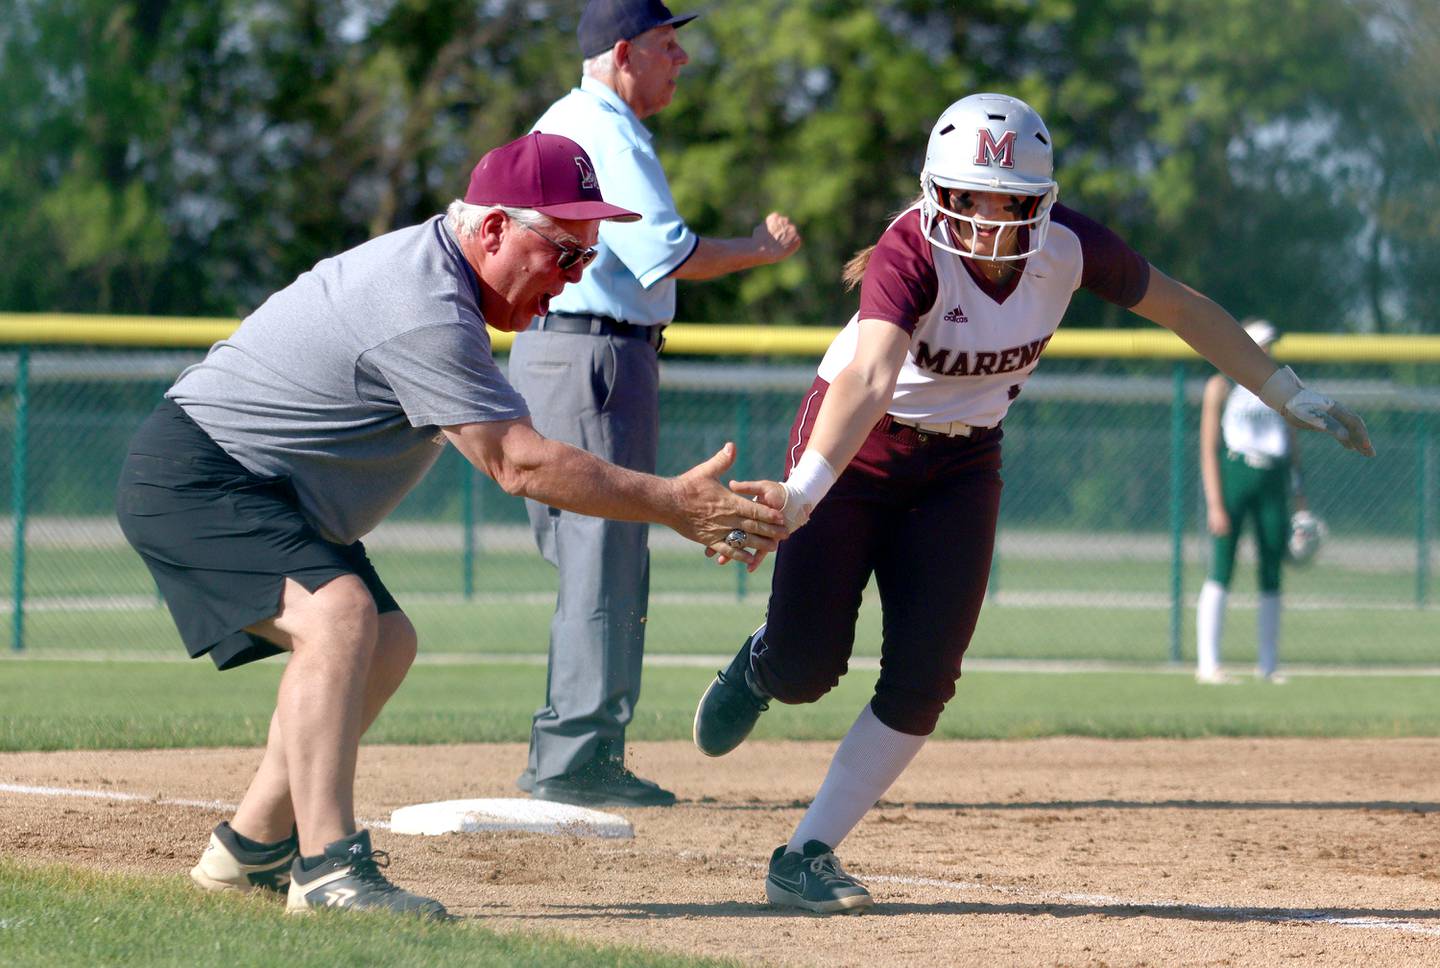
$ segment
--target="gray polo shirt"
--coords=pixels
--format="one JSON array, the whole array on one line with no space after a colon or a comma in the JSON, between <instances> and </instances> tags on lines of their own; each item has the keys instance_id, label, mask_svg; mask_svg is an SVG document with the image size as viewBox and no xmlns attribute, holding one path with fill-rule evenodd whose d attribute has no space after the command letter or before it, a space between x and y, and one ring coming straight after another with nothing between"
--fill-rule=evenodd
<instances>
[{"instance_id":1,"label":"gray polo shirt","mask_svg":"<svg viewBox=\"0 0 1440 968\"><path fill-rule=\"evenodd\" d=\"M231 456L254 474L291 479L304 513L327 539L347 544L369 532L390 513L436 461L446 441L439 427L528 417L526 403L497 368L478 302L478 281L442 215L422 224L389 233L321 262L263 303L228 339L216 343L203 361L185 370L167 394Z\"/></svg>"}]
</instances>

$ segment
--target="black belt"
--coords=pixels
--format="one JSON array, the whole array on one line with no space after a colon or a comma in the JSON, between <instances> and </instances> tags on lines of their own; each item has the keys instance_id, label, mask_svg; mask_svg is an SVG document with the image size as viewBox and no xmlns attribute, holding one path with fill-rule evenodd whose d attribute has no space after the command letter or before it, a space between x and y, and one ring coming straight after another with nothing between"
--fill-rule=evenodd
<instances>
[{"instance_id":1,"label":"black belt","mask_svg":"<svg viewBox=\"0 0 1440 968\"><path fill-rule=\"evenodd\" d=\"M615 336L637 338L645 341L659 352L664 346L663 325L639 325L613 319L606 316L553 312L540 319L537 328L542 331L601 336Z\"/></svg>"}]
</instances>

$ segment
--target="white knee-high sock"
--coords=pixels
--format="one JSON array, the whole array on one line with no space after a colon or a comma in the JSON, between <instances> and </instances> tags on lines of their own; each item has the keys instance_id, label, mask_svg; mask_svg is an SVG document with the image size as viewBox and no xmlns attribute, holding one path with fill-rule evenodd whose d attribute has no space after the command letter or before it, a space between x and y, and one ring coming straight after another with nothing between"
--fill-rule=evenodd
<instances>
[{"instance_id":1,"label":"white knee-high sock","mask_svg":"<svg viewBox=\"0 0 1440 968\"><path fill-rule=\"evenodd\" d=\"M819 840L834 850L890 787L924 745L928 737L901 733L883 724L867 704L838 748L820 789L789 842L788 850L800 852L809 840Z\"/></svg>"},{"instance_id":2,"label":"white knee-high sock","mask_svg":"<svg viewBox=\"0 0 1440 968\"><path fill-rule=\"evenodd\" d=\"M1220 660L1220 644L1224 621L1224 615L1228 593L1224 586L1213 580L1207 580L1202 587L1198 596L1196 617L1197 633L1197 673L1203 676L1212 675L1219 671Z\"/></svg>"},{"instance_id":3,"label":"white knee-high sock","mask_svg":"<svg viewBox=\"0 0 1440 968\"><path fill-rule=\"evenodd\" d=\"M1258 670L1261 676L1269 676L1275 674L1278 664L1278 638L1280 626L1281 606L1281 597L1279 592L1262 592L1258 599L1257 627L1258 643Z\"/></svg>"}]
</instances>

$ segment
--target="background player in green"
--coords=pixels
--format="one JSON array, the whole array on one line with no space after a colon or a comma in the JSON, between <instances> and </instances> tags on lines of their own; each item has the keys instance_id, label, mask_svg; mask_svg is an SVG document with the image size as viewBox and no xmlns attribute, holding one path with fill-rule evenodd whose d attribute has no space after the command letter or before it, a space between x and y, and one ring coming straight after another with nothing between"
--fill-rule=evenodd
<instances>
[{"instance_id":1,"label":"background player in green","mask_svg":"<svg viewBox=\"0 0 1440 968\"><path fill-rule=\"evenodd\" d=\"M1247 520L1253 520L1258 562L1257 674L1264 679L1277 683L1278 641L1281 606L1281 571L1291 527L1289 499L1293 492L1298 509L1307 509L1301 489L1296 434L1283 417L1250 392L1219 373L1206 383L1202 405L1200 455L1209 533L1213 536L1211 566L1197 602L1197 680L1203 683L1223 683L1230 680L1220 667L1220 645L1224 615L1240 534ZM1271 322L1252 318L1243 327L1257 344L1268 352L1279 334Z\"/></svg>"}]
</instances>

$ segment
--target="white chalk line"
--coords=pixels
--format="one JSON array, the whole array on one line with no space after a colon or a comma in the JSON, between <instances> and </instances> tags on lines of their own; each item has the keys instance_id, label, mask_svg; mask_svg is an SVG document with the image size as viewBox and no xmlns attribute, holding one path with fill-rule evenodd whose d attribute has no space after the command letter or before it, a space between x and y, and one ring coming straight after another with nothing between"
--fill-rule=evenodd
<instances>
[{"instance_id":1,"label":"white chalk line","mask_svg":"<svg viewBox=\"0 0 1440 968\"><path fill-rule=\"evenodd\" d=\"M968 672L1042 673L1051 674L1116 673L1193 676L1193 662L1137 662L1095 659L1010 659L966 656L965 667ZM0 662L154 663L179 664L195 662L181 651L67 650L16 653L0 650ZM1326 665L1286 663L1281 671L1291 678L1312 677L1440 677L1440 665ZM504 665L545 666L549 655L537 653L453 652L427 652L422 649L415 661L416 666L459 666ZM656 653L644 655L645 667L724 669L734 655ZM879 657L855 656L848 661L851 669L871 671L880 669ZM1253 677L1253 667L1235 663L1221 666L1239 682Z\"/></svg>"},{"instance_id":2,"label":"white chalk line","mask_svg":"<svg viewBox=\"0 0 1440 968\"><path fill-rule=\"evenodd\" d=\"M239 804L222 801L163 797L114 791L90 790L62 787L35 786L18 784L0 783L0 793L50 797L67 797L129 802L141 802L164 806L175 806L233 812ZM373 820L357 820L358 823L370 828L389 829L389 821Z\"/></svg>"},{"instance_id":3,"label":"white chalk line","mask_svg":"<svg viewBox=\"0 0 1440 968\"><path fill-rule=\"evenodd\" d=\"M1140 913L1148 909L1172 909L1228 920L1255 920L1276 923L1297 922L1327 924L1341 927L1391 931L1440 937L1440 928L1400 919L1330 915L1322 911L1257 909L1195 904L1173 900L1140 901L1103 895L1068 892L1047 892L1012 886L895 875L873 875L865 879L871 883L888 883L906 886L928 887L964 893L998 893L1034 903L1088 904L1122 908ZM124 792L0 783L0 793L50 797L72 797L218 810L230 812L238 806L224 801L160 797ZM376 829L389 829L388 820L357 820L361 826ZM676 851L677 856L693 855L693 851Z\"/></svg>"}]
</instances>

